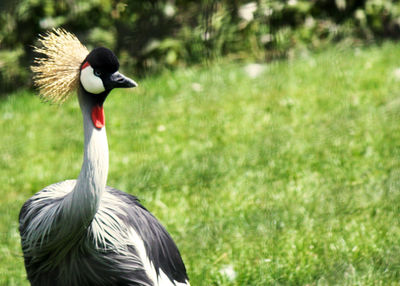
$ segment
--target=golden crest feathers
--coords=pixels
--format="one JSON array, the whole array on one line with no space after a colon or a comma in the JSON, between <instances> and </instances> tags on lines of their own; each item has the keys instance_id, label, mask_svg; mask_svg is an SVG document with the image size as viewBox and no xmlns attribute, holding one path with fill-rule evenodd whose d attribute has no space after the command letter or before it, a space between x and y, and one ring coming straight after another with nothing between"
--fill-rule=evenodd
<instances>
[{"instance_id":1,"label":"golden crest feathers","mask_svg":"<svg viewBox=\"0 0 400 286\"><path fill-rule=\"evenodd\" d=\"M43 35L39 36L39 41L43 47L34 47L34 51L44 55L44 57L36 57L34 60L34 65L30 67L34 74L33 79L34 84L39 90L40 96L45 100L54 103L62 103L72 94L77 90L79 83L80 66L89 52L85 46L83 46L76 36L63 29L59 28L51 31Z\"/></svg>"}]
</instances>

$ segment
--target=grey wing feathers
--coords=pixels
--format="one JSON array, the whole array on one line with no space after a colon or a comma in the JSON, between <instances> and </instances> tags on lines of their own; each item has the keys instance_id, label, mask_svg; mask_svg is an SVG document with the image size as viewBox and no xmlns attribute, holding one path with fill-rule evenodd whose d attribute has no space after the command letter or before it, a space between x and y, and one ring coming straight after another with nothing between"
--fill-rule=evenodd
<instances>
[{"instance_id":1,"label":"grey wing feathers","mask_svg":"<svg viewBox=\"0 0 400 286\"><path fill-rule=\"evenodd\" d=\"M184 284L188 279L185 267L178 249L174 242L166 230L160 223L145 207L140 204L138 199L133 196L116 189L108 187L108 191L123 200L129 207L126 212L126 216L120 218L128 224L133 226L144 242L149 259L152 261L158 276L160 268L166 274L171 281L176 281Z\"/></svg>"},{"instance_id":2,"label":"grey wing feathers","mask_svg":"<svg viewBox=\"0 0 400 286\"><path fill-rule=\"evenodd\" d=\"M28 278L32 285L48 286L87 285L153 285L155 277L150 278L144 268L143 262L138 260L139 256L134 241L130 244L126 240L125 230L133 229L142 240L147 257L154 267L157 277L167 276L173 285L189 285L185 267L177 247L166 230L150 212L140 204L137 198L118 190L108 187L104 196L104 205L100 207L93 222L86 232L81 233L67 234L67 228L57 222L57 211L64 196L76 182L71 180L57 183L47 187L28 200L23 206L19 215L21 241ZM128 252L118 251L119 247L127 246ZM58 281L60 274L63 279Z\"/></svg>"}]
</instances>

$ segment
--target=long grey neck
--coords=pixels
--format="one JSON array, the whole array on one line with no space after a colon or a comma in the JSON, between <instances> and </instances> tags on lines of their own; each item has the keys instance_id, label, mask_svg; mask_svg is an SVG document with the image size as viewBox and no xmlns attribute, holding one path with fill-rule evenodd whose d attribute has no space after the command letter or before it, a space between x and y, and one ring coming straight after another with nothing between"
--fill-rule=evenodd
<instances>
[{"instance_id":1,"label":"long grey neck","mask_svg":"<svg viewBox=\"0 0 400 286\"><path fill-rule=\"evenodd\" d=\"M80 88L78 95L80 105L83 117L84 135L84 155L82 167L74 189L67 195L63 211L66 219L70 222L74 220L75 226L85 228L90 224L98 209L101 197L105 189L107 180L109 161L108 145L105 127L98 129L92 124L91 113L93 105L88 99L89 97Z\"/></svg>"}]
</instances>

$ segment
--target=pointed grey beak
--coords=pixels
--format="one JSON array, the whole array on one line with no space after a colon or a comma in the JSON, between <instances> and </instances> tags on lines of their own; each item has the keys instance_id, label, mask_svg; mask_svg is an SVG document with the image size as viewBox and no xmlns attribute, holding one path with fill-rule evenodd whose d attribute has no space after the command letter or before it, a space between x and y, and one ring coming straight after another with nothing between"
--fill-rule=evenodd
<instances>
[{"instance_id":1,"label":"pointed grey beak","mask_svg":"<svg viewBox=\"0 0 400 286\"><path fill-rule=\"evenodd\" d=\"M110 78L104 82L106 89L121 88L130 88L137 87L138 85L135 81L125 76L117 71L116 73L111 74Z\"/></svg>"}]
</instances>

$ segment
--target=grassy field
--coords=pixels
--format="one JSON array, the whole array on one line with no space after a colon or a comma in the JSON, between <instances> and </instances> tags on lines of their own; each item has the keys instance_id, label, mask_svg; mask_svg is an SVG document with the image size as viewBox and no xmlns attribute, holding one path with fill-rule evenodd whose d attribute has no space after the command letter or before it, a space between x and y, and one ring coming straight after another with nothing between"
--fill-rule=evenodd
<instances>
[{"instance_id":1,"label":"grassy field","mask_svg":"<svg viewBox=\"0 0 400 286\"><path fill-rule=\"evenodd\" d=\"M219 63L207 68L184 69L139 81L140 87L132 91L113 91L105 105L110 151L110 170L108 184L137 196L165 225L179 246L193 285L400 285L400 68L400 46L387 43L380 47L345 49L334 49L315 55L303 55L289 61L275 62L264 67L264 72L257 77L249 77L244 64ZM75 98L60 107L44 104L29 92L21 92L0 100L0 285L27 285L17 231L19 210L25 200L46 185L69 178L77 178L82 158L82 136L81 115Z\"/></svg>"}]
</instances>

